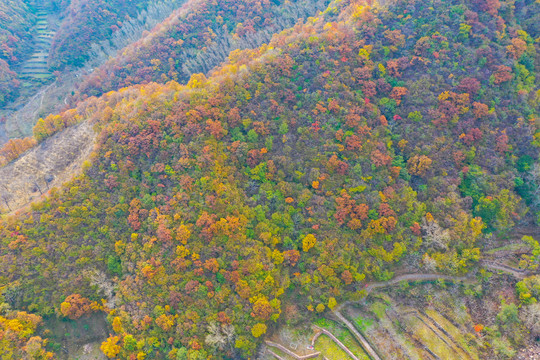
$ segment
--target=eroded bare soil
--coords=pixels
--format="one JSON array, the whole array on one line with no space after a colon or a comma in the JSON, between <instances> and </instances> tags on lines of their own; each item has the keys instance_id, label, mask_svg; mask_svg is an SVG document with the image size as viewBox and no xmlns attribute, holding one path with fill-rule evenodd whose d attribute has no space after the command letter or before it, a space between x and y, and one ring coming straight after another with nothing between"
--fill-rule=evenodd
<instances>
[{"instance_id":1,"label":"eroded bare soil","mask_svg":"<svg viewBox=\"0 0 540 360\"><path fill-rule=\"evenodd\" d=\"M89 120L69 128L45 141L5 167L0 168L0 213L14 212L30 203L38 200L45 195L49 189L61 185L80 172L83 163L92 152L96 135Z\"/></svg>"}]
</instances>

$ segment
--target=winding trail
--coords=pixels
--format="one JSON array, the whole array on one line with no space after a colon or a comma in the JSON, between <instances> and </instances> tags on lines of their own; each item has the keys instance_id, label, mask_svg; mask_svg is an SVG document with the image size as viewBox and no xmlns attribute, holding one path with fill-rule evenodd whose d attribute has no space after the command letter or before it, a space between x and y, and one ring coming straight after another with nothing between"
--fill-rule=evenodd
<instances>
[{"instance_id":1,"label":"winding trail","mask_svg":"<svg viewBox=\"0 0 540 360\"><path fill-rule=\"evenodd\" d=\"M377 353L373 348L367 341L363 335L355 328L353 324L349 321L338 311L334 311L334 313L342 323L344 323L347 327L353 334L355 337L361 344L364 349L372 359L377 360L382 360ZM338 342L338 340L333 337L334 341ZM355 358L357 357L352 357Z\"/></svg>"},{"instance_id":2,"label":"winding trail","mask_svg":"<svg viewBox=\"0 0 540 360\"><path fill-rule=\"evenodd\" d=\"M317 352L310 354L302 356L296 354L288 349L282 345L268 340L265 341L265 342L267 346L272 347L279 349L289 355L298 360L304 360L316 357L321 354L319 353L321 352Z\"/></svg>"},{"instance_id":3,"label":"winding trail","mask_svg":"<svg viewBox=\"0 0 540 360\"><path fill-rule=\"evenodd\" d=\"M355 354L350 351L350 349L346 346L329 331L323 328L316 325L313 326L322 332L320 333L323 333L328 336L344 351L354 360L360 360Z\"/></svg>"},{"instance_id":4,"label":"winding trail","mask_svg":"<svg viewBox=\"0 0 540 360\"><path fill-rule=\"evenodd\" d=\"M504 264L488 261L482 260L481 264L488 269L496 271L501 271L510 274L516 278L521 279L525 278L525 277L529 274L527 270L520 269L514 268L510 266Z\"/></svg>"},{"instance_id":5,"label":"winding trail","mask_svg":"<svg viewBox=\"0 0 540 360\"><path fill-rule=\"evenodd\" d=\"M388 281L382 282L370 283L366 288L367 292L369 293L375 289L381 288L389 286L396 285L402 281L409 281L407 282L416 281L434 281L438 280L457 281L463 281L471 279L466 276L458 277L460 276L455 276L436 274L403 274L405 275L400 275Z\"/></svg>"},{"instance_id":6,"label":"winding trail","mask_svg":"<svg viewBox=\"0 0 540 360\"><path fill-rule=\"evenodd\" d=\"M363 290L366 292L366 297L374 290L390 286L396 285L403 281L411 282L414 281L430 281L443 280L457 282L461 281L475 280L468 276L456 276L446 275L431 273L415 273L411 274L407 274L399 275L392 279L387 281L380 282L376 282L368 283ZM360 303L360 301L348 301L339 305L334 312L341 310L341 307L357 303Z\"/></svg>"}]
</instances>

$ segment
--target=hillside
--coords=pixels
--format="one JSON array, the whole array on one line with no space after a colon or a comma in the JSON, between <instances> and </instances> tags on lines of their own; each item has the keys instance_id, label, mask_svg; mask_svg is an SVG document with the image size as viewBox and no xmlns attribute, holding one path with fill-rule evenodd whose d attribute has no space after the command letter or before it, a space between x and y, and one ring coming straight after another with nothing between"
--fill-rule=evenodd
<instances>
[{"instance_id":1,"label":"hillside","mask_svg":"<svg viewBox=\"0 0 540 360\"><path fill-rule=\"evenodd\" d=\"M31 136L31 128L41 116L60 111L69 103L74 107L83 98L98 95L130 85L152 81L164 82L174 79L185 83L192 73L201 72L207 73L225 59L231 50L257 47L269 40L273 34L291 26L299 19L314 15L326 7L328 0L314 0L267 2L251 7L228 1L219 1L209 7L206 1L165 0L153 2L141 2L136 17L130 15L120 24L112 26L115 31L105 31L102 24L118 18L119 14L127 10L122 6L116 6L113 13L103 8L114 4L53 1L45 8L50 13L48 25L41 20L38 28L32 31L39 37L47 37L45 43L34 48L32 56L28 54L21 73L26 77L25 92L9 105L11 110L0 108L0 118L5 118L5 125L0 122L0 145L10 138ZM47 11L39 11L38 16L47 18ZM55 68L55 81L51 83L51 73ZM242 22L251 24L244 29ZM170 60L172 55L175 59L173 65ZM163 66L156 64L163 61Z\"/></svg>"},{"instance_id":2,"label":"hillside","mask_svg":"<svg viewBox=\"0 0 540 360\"><path fill-rule=\"evenodd\" d=\"M40 197L50 188L62 185L63 182L79 172L84 161L88 159L93 147L94 134L89 123L84 122L52 137L43 142L16 160L0 168L0 178L3 182L0 186L0 199L3 203L2 207L7 207L11 212L41 198Z\"/></svg>"},{"instance_id":3,"label":"hillside","mask_svg":"<svg viewBox=\"0 0 540 360\"><path fill-rule=\"evenodd\" d=\"M64 11L65 18L53 42L50 66L54 69L62 69L66 66L80 67L89 59L91 44L102 41L112 37L115 32L120 30L124 23L135 17L149 5L150 1L146 0L135 0L131 1L117 0L85 0L83 1L71 1Z\"/></svg>"},{"instance_id":4,"label":"hillside","mask_svg":"<svg viewBox=\"0 0 540 360\"><path fill-rule=\"evenodd\" d=\"M68 96L74 93L75 87L84 74L91 72L93 67L98 66L126 45L140 38L144 31L150 30L184 2L180 0L164 0L148 2L144 1L135 6L110 2L50 0L42 1L27 1L17 6L33 21L24 28L17 25L18 18L10 13L17 9L13 2L0 0L0 8L8 9L3 19L8 30L16 27L25 40L16 42L20 48L16 61L8 67L1 65L0 74L1 81L0 94L3 99L0 103L0 144L3 145L10 139L20 138L31 135L33 126L40 117L66 109ZM109 31L104 24L114 22Z\"/></svg>"},{"instance_id":5,"label":"hillside","mask_svg":"<svg viewBox=\"0 0 540 360\"><path fill-rule=\"evenodd\" d=\"M20 86L20 82L14 69L23 59L23 54L31 49L31 42L32 38L29 30L34 23L35 19L26 3L22 0L2 0L0 3L0 101L0 107L16 97Z\"/></svg>"},{"instance_id":6,"label":"hillside","mask_svg":"<svg viewBox=\"0 0 540 360\"><path fill-rule=\"evenodd\" d=\"M98 96L109 91L136 84L144 84L152 81L163 83L172 80L184 83L195 73L207 73L225 59L232 50L253 48L269 41L272 35L292 26L300 19L304 19L315 15L327 7L329 0L259 1L240 2L229 0L220 0L212 2L201 0L191 0L177 10L167 19L146 36L128 46L86 78L79 86L74 101L91 96Z\"/></svg>"},{"instance_id":7,"label":"hillside","mask_svg":"<svg viewBox=\"0 0 540 360\"><path fill-rule=\"evenodd\" d=\"M264 340L285 342L283 332L296 326L304 336L316 325L320 348L346 351L323 330L337 333L347 349L356 349L358 358L368 358L369 346L352 344L359 336L341 313L353 319L382 355L382 335L390 337L403 358L436 358L452 351L454 358L506 359L533 342L540 332L532 319L538 319L540 194L539 149L538 33L534 25L540 4L534 1L406 0L385 5L339 0L313 18L296 23L256 49L232 51L225 62L207 74L193 74L184 85L174 81L143 84L174 69L173 45L156 52L155 71L147 69L151 46L142 42L126 50L126 60L113 60L95 95L133 82L139 84L79 102L74 109L40 120L34 129L34 139L43 144L83 123L98 130L96 149L81 174L20 213L3 218L0 223L0 287L5 309L0 314L0 334L10 318L34 316L75 320L96 312L106 312L111 331L100 347L110 359L244 359L257 357ZM39 350L57 351L44 340L48 332L38 330L39 318L22 321L39 335ZM510 259L498 256L501 246L527 248ZM5 342L15 352L30 339L14 335ZM512 238L518 225L532 229L522 244ZM191 14L194 25L215 18L211 12ZM255 19L268 3L254 3L248 18ZM167 30L158 30L150 39L168 38ZM239 19L232 16L222 23L238 25ZM438 280L435 284L416 286L413 282ZM200 37L181 40L199 45ZM76 135L70 145L86 143ZM509 267L511 276L496 273ZM511 265L493 266L502 259ZM135 58L128 51L142 49Z\"/></svg>"}]
</instances>

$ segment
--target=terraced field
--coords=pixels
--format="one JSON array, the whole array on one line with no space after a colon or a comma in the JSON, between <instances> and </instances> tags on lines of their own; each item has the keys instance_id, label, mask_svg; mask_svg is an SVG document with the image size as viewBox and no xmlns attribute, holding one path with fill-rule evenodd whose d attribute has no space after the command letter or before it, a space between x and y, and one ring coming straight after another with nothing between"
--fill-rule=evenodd
<instances>
[{"instance_id":1,"label":"terraced field","mask_svg":"<svg viewBox=\"0 0 540 360\"><path fill-rule=\"evenodd\" d=\"M32 129L38 118L59 110L64 103L55 88L50 85L57 83L52 81L53 77L48 65L48 61L55 30L59 25L59 14L54 11L49 0L28 2L35 13L37 19L35 25L32 29L33 34L32 47L25 55L24 60L15 70L21 82L20 94L17 98L0 109L0 118L4 118L5 122L0 122L0 147L11 138L20 138L32 135ZM62 78L67 78L65 74Z\"/></svg>"},{"instance_id":2,"label":"terraced field","mask_svg":"<svg viewBox=\"0 0 540 360\"><path fill-rule=\"evenodd\" d=\"M328 338L333 341L336 346L348 354L348 357L360 360L369 360L370 358L361 345L355 338L353 334L345 327L340 323L324 318L316 322L318 328L323 329L327 331L320 337ZM315 344L315 348L325 354L329 354L325 356L330 359L334 357L323 347L318 347L316 342ZM335 339L331 339L334 335Z\"/></svg>"},{"instance_id":3,"label":"terraced field","mask_svg":"<svg viewBox=\"0 0 540 360\"><path fill-rule=\"evenodd\" d=\"M374 308L369 312L352 308L346 309L345 314L351 319L355 326L377 351L382 359L415 359L477 360L478 356L475 348L467 341L475 337L462 327L458 327L436 310L421 310L405 307L397 307L387 303L384 309L380 306Z\"/></svg>"},{"instance_id":4,"label":"terraced field","mask_svg":"<svg viewBox=\"0 0 540 360\"><path fill-rule=\"evenodd\" d=\"M34 45L34 52L28 60L24 63L19 72L19 74L22 78L41 79L46 79L52 76L49 70L48 63L48 59L53 37L54 37L55 33L49 23L50 19L50 14L48 6L42 4L37 7L38 10L36 14L38 20L35 28Z\"/></svg>"},{"instance_id":5,"label":"terraced field","mask_svg":"<svg viewBox=\"0 0 540 360\"><path fill-rule=\"evenodd\" d=\"M470 355L461 349L442 327L443 331L434 324L432 320L414 310L410 310L405 312L401 317L403 323L406 328L408 333L426 347L432 358L439 359L450 360L473 359Z\"/></svg>"},{"instance_id":6,"label":"terraced field","mask_svg":"<svg viewBox=\"0 0 540 360\"><path fill-rule=\"evenodd\" d=\"M321 359L325 357L329 359L337 359L350 360L354 359L350 356L343 350L329 337L325 335L321 335L317 340L315 347L317 349L321 349L322 351Z\"/></svg>"},{"instance_id":7,"label":"terraced field","mask_svg":"<svg viewBox=\"0 0 540 360\"><path fill-rule=\"evenodd\" d=\"M262 360L302 360L307 359L330 360L392 360L397 359L420 360L478 360L478 339L471 329L455 319L458 309L446 309L447 314L432 308L422 308L399 306L389 297L382 296L359 307L345 306L339 312L335 312L328 318L320 318L312 324L311 329L301 328L288 328L273 335L271 341L267 341L262 353L258 358ZM468 317L464 322L471 323Z\"/></svg>"}]
</instances>

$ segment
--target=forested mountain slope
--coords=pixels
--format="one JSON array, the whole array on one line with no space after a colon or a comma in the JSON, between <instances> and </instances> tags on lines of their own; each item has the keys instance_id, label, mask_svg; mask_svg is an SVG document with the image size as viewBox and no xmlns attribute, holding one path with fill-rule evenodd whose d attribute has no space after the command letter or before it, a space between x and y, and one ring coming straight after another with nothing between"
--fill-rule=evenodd
<instances>
[{"instance_id":1,"label":"forested mountain slope","mask_svg":"<svg viewBox=\"0 0 540 360\"><path fill-rule=\"evenodd\" d=\"M51 70L58 69L55 84L36 99L29 99L36 111L30 105L14 113L0 113L7 118L6 132L9 136L27 134L28 122L32 127L38 119L37 113L43 116L55 109L62 109L60 105L71 104L74 108L80 100L92 95L98 95L130 85L152 81L166 82L172 79L185 83L192 73L202 72L206 73L223 61L232 50L258 47L269 40L273 34L291 26L299 20L316 14L327 7L329 0L310 0L242 3L227 1L210 2L197 0L188 1L182 6L183 0L162 0L153 2L142 2L136 9L139 13L135 19L131 14L122 22L110 27L115 31L106 31L108 22L118 18L117 12L122 12L123 6L115 7L115 12L106 11L99 2L83 2L55 1L50 7L61 20L50 51L47 56ZM0 153L10 153L9 160L17 157L24 148L7 144ZM54 106L55 96L67 98ZM23 99L19 98L19 103L24 104ZM77 69L84 64L84 70ZM161 22L170 13L169 18ZM14 109L18 104L11 104ZM91 74L83 77L86 72ZM154 24L160 24L153 29Z\"/></svg>"},{"instance_id":2,"label":"forested mountain slope","mask_svg":"<svg viewBox=\"0 0 540 360\"><path fill-rule=\"evenodd\" d=\"M253 50L236 51L208 77L194 74L185 86L174 83L140 85L88 100L73 110L44 120L34 130L39 141L74 123L94 118L100 133L96 152L84 173L23 214L5 219L0 223L0 283L4 299L12 307L47 316L55 314L73 319L94 311L107 311L113 332L101 348L110 358L189 359L252 357L262 338L283 323L283 312L308 319L316 312L330 311L340 302L362 298L366 281L385 281L405 267L419 271L463 275L475 267L487 238L507 235L518 222L539 218L538 153L540 130L538 119L537 42L531 17L538 13L538 3L531 1L398 1L385 7L350 1L335 1L325 12L274 36L270 43ZM480 348L485 359L497 357L492 346ZM138 71L130 66L120 71Z\"/></svg>"},{"instance_id":3,"label":"forested mountain slope","mask_svg":"<svg viewBox=\"0 0 540 360\"><path fill-rule=\"evenodd\" d=\"M83 0L79 1L61 0L27 0L24 7L32 18L32 26L27 26L21 33L25 36L24 49L18 53L16 66L11 66L11 71L6 71L5 66L0 72L2 80L0 95L4 99L0 105L0 145L11 139L28 136L39 117L68 108L67 97L74 92L76 84L82 79L82 75L90 73L93 69L115 55L118 50L139 39L145 31L149 31L184 3L184 0L162 0L137 2L121 3ZM19 19L6 13L3 19L8 29L16 24ZM13 1L0 1L0 8L14 9ZM12 152L8 149L0 149L0 158L3 151Z\"/></svg>"},{"instance_id":4,"label":"forested mountain slope","mask_svg":"<svg viewBox=\"0 0 540 360\"><path fill-rule=\"evenodd\" d=\"M135 16L149 4L149 0L133 0L129 1L121 0L72 0L67 7L63 10L65 18L59 30L54 38L50 61L50 66L54 69L62 69L66 66L82 66L87 61L90 54L91 44L110 38L114 32L119 30L126 21Z\"/></svg>"},{"instance_id":5,"label":"forested mountain slope","mask_svg":"<svg viewBox=\"0 0 540 360\"><path fill-rule=\"evenodd\" d=\"M172 80L185 83L193 73L206 73L225 60L230 51L237 49L253 48L269 41L272 35L294 25L298 20L313 16L327 7L329 0L259 1L246 1L220 0L211 2L203 0L191 0L174 12L169 18L140 40L128 46L117 55L87 77L79 87L75 100L83 99L89 96L97 96L112 90L117 90L123 87L153 81L163 83Z\"/></svg>"}]
</instances>

